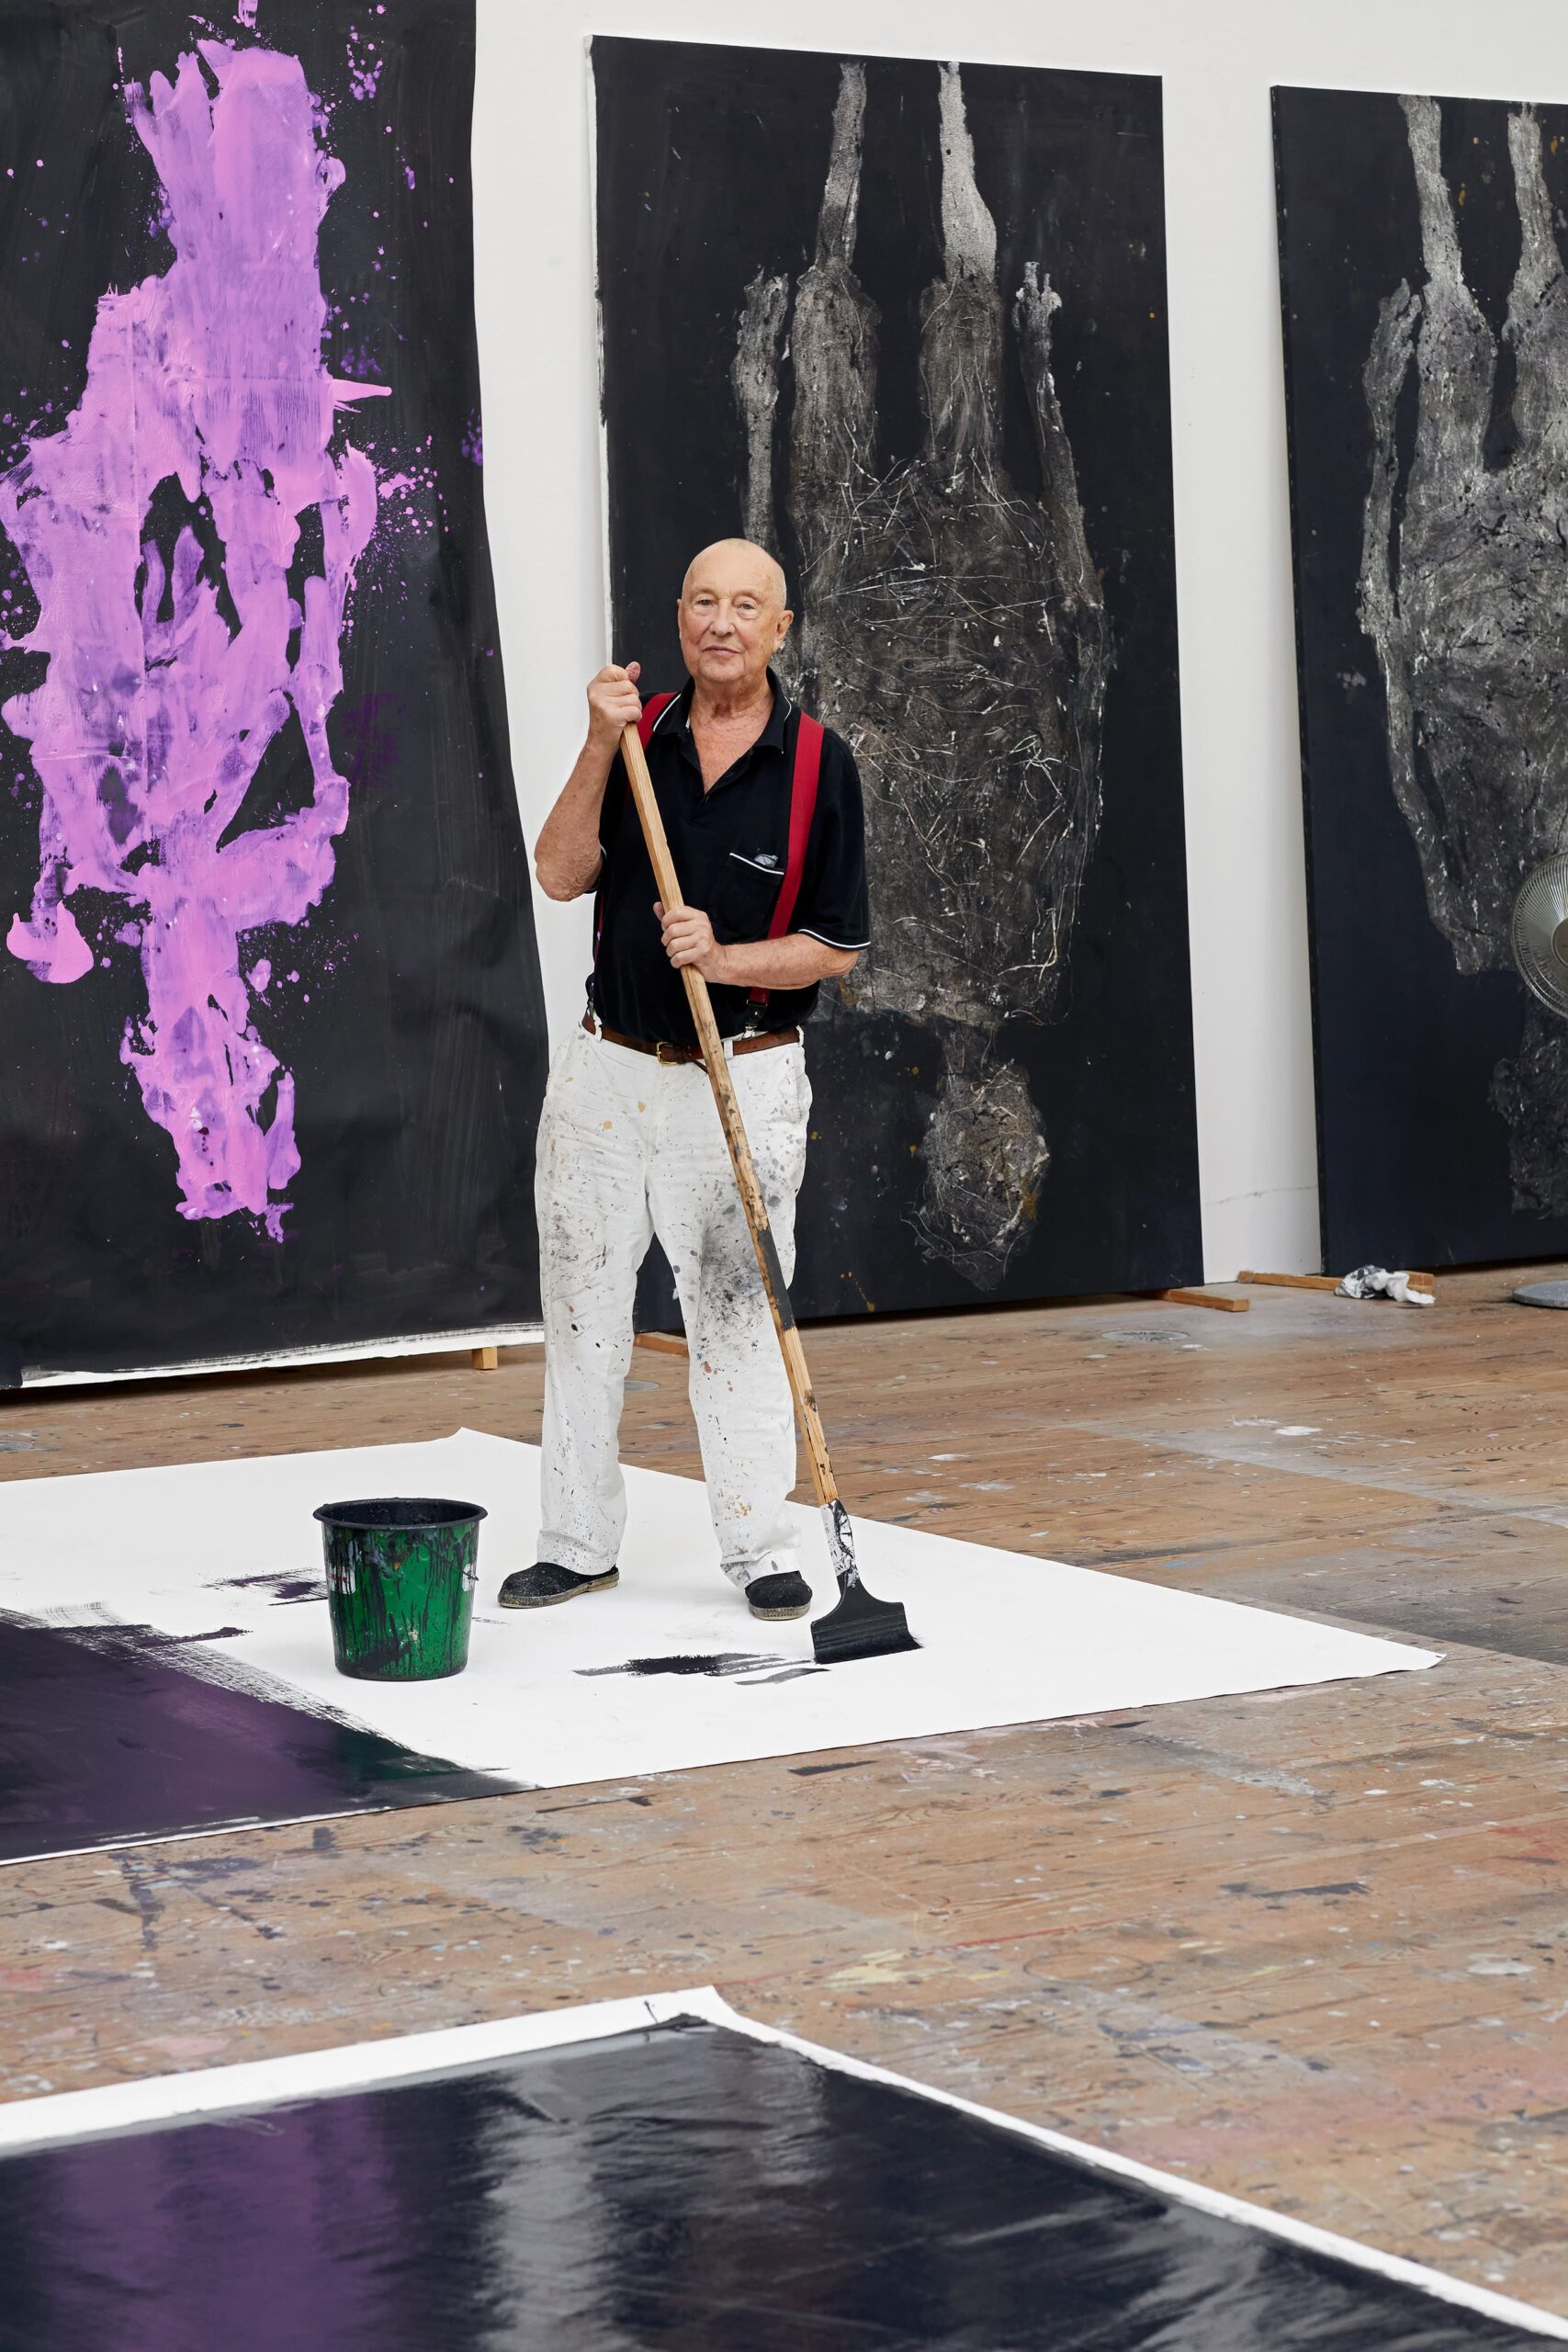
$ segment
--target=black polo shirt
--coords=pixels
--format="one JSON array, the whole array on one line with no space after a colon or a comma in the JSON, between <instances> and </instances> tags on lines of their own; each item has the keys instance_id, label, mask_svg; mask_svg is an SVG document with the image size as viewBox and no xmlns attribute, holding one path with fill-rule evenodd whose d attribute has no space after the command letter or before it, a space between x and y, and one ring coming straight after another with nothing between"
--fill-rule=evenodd
<instances>
[{"instance_id":1,"label":"black polo shirt","mask_svg":"<svg viewBox=\"0 0 1568 2352\"><path fill-rule=\"evenodd\" d=\"M692 684L660 715L647 748L649 772L685 901L706 913L722 945L765 939L787 868L789 791L800 713L771 672L774 704L760 738L705 793L690 724ZM621 756L617 753L604 794L599 831L604 858L595 900L596 962L588 983L589 1001L605 1025L637 1039L693 1045L696 1038L681 975L670 963L653 909L658 892ZM840 737L825 729L817 801L800 888L789 928L838 948L859 951L870 944L861 787L852 754ZM724 1036L750 1028L777 1030L805 1023L817 1001L816 984L799 990L771 989L766 1005L753 1005L747 989L716 986L710 990L717 1024Z\"/></svg>"}]
</instances>

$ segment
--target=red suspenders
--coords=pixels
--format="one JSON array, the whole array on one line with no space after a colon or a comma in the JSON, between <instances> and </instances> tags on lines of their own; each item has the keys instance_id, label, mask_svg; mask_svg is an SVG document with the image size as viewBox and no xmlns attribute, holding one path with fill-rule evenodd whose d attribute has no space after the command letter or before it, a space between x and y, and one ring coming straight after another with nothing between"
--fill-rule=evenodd
<instances>
[{"instance_id":1,"label":"red suspenders","mask_svg":"<svg viewBox=\"0 0 1568 2352\"><path fill-rule=\"evenodd\" d=\"M674 694L667 693L651 696L644 707L638 723L639 739L645 750L649 742L654 728L667 707L679 697Z\"/></svg>"},{"instance_id":2,"label":"red suspenders","mask_svg":"<svg viewBox=\"0 0 1568 2352\"><path fill-rule=\"evenodd\" d=\"M815 718L801 713L790 786L791 798L786 872L767 936L777 939L788 933L803 880L805 862L818 798L824 729Z\"/></svg>"},{"instance_id":3,"label":"red suspenders","mask_svg":"<svg viewBox=\"0 0 1568 2352\"><path fill-rule=\"evenodd\" d=\"M803 712L800 716L791 779L788 843L784 876L766 936L775 940L788 933L802 885L806 859L818 794L824 730L818 721ZM668 693L651 696L645 706L638 725L638 737L646 749L660 718L677 696ZM766 988L750 989L748 1001L756 1006L766 1005L770 993ZM594 945L597 957L599 928L596 922Z\"/></svg>"},{"instance_id":4,"label":"red suspenders","mask_svg":"<svg viewBox=\"0 0 1568 2352\"><path fill-rule=\"evenodd\" d=\"M803 712L799 720L790 786L789 835L785 875L767 933L769 940L787 935L799 895L818 791L823 735L820 723ZM750 989L748 1001L754 1006L765 1006L770 993L766 987Z\"/></svg>"}]
</instances>

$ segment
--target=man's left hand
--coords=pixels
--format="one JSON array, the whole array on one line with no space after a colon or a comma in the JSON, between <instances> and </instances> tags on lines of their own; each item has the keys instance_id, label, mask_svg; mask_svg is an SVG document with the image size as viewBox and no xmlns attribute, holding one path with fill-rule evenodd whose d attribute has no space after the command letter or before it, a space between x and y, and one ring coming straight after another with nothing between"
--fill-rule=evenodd
<instances>
[{"instance_id":1,"label":"man's left hand","mask_svg":"<svg viewBox=\"0 0 1568 2352\"><path fill-rule=\"evenodd\" d=\"M656 903L655 911L662 926L663 944L673 968L694 968L705 980L716 983L723 981L727 951L716 941L709 917L700 910L687 906L667 916L661 904Z\"/></svg>"}]
</instances>

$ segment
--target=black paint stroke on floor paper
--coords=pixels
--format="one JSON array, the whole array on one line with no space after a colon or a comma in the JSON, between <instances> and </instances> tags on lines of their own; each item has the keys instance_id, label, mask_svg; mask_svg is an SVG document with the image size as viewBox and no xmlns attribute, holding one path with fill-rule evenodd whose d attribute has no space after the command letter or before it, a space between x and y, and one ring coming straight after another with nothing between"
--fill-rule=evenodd
<instances>
[{"instance_id":1,"label":"black paint stroke on floor paper","mask_svg":"<svg viewBox=\"0 0 1568 2352\"><path fill-rule=\"evenodd\" d=\"M474 0L250 0L204 17L181 0L10 0L0 15L0 1365L107 1371L518 1324L538 1314L531 1159L546 1056L544 1009L513 777L484 506L469 180ZM99 700L124 721L71 740L69 696L88 695L86 639L55 605L62 578L118 628ZM86 481L134 442L99 536L73 524L71 448L82 445ZM197 355L176 365L161 338L172 320ZM261 433L277 465L244 451Z\"/></svg>"},{"instance_id":2,"label":"black paint stroke on floor paper","mask_svg":"<svg viewBox=\"0 0 1568 2352\"><path fill-rule=\"evenodd\" d=\"M419 2081L0 2159L0 2346L66 2352L272 2352L296 2343L318 2352L578 2352L671 2344L694 2352L860 2352L860 2346L922 2347L931 2352L1520 2352L1540 2337L1089 2168L897 2086L864 2082L731 2030L688 2021Z\"/></svg>"},{"instance_id":3,"label":"black paint stroke on floor paper","mask_svg":"<svg viewBox=\"0 0 1568 2352\"><path fill-rule=\"evenodd\" d=\"M1512 966L1507 924L1517 889L1536 863L1568 847L1568 772L1562 755L1562 645L1568 620L1568 317L1562 225L1568 205L1568 107L1288 88L1274 93L1325 1265L1445 1263L1560 1255L1568 1248L1568 1024L1535 1006Z\"/></svg>"},{"instance_id":4,"label":"black paint stroke on floor paper","mask_svg":"<svg viewBox=\"0 0 1568 2352\"><path fill-rule=\"evenodd\" d=\"M615 644L656 685L682 682L671 613L684 560L705 539L742 530L780 550L799 618L782 666L789 688L854 745L866 793L874 943L843 990L827 989L807 1046L817 1095L793 1293L798 1312L828 1315L1163 1285L1197 1278L1200 1261L1176 649L1159 85L1155 79L595 39L599 258ZM668 1297L644 1290L644 1321L670 1324Z\"/></svg>"},{"instance_id":5,"label":"black paint stroke on floor paper","mask_svg":"<svg viewBox=\"0 0 1568 2352\"><path fill-rule=\"evenodd\" d=\"M216 1624L188 1640L111 1620L66 1626L0 1611L0 1861L257 1824L403 1807L507 1793L519 1784L411 1751L225 1655L216 1645L231 1630Z\"/></svg>"}]
</instances>

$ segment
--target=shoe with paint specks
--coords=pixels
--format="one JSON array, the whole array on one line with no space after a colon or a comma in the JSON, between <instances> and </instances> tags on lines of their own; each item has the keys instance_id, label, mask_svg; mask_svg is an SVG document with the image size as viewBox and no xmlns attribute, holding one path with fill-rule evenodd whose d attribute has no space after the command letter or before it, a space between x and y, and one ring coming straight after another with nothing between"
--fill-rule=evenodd
<instances>
[{"instance_id":1,"label":"shoe with paint specks","mask_svg":"<svg viewBox=\"0 0 1568 2352\"><path fill-rule=\"evenodd\" d=\"M503 1581L497 1598L502 1607L524 1609L551 1606L585 1594L610 1589L618 1584L618 1568L615 1566L600 1576L586 1576L550 1562L541 1562L527 1569L513 1573Z\"/></svg>"},{"instance_id":2,"label":"shoe with paint specks","mask_svg":"<svg viewBox=\"0 0 1568 2352\"><path fill-rule=\"evenodd\" d=\"M746 1589L747 1605L754 1618L770 1621L793 1620L806 1615L811 1606L811 1589L798 1572L791 1571L772 1574L754 1580Z\"/></svg>"}]
</instances>

